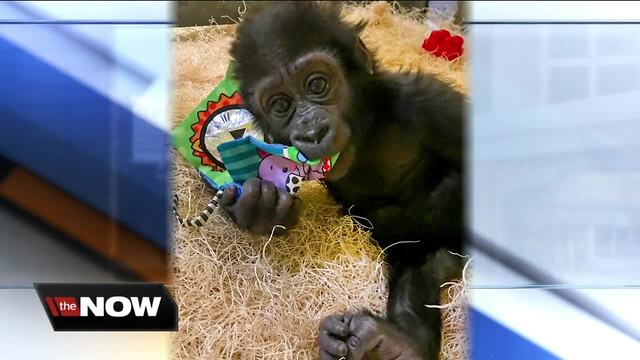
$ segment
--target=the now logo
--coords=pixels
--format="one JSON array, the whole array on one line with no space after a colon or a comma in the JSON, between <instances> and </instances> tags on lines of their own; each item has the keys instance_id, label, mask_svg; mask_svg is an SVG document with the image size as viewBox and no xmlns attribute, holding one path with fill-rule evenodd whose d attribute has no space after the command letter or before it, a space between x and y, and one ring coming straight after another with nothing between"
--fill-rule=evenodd
<instances>
[{"instance_id":1,"label":"the now logo","mask_svg":"<svg viewBox=\"0 0 640 360\"><path fill-rule=\"evenodd\" d=\"M34 284L54 329L55 330L121 330L125 331L140 330L177 330L177 306L162 284Z\"/></svg>"},{"instance_id":2,"label":"the now logo","mask_svg":"<svg viewBox=\"0 0 640 360\"><path fill-rule=\"evenodd\" d=\"M54 317L63 316L103 316L120 317L128 316L133 311L134 315L139 317L144 316L156 316L162 299L161 297L134 297L114 296L109 298L99 297L93 299L89 297L80 297L79 301L73 297L44 297L51 313Z\"/></svg>"}]
</instances>

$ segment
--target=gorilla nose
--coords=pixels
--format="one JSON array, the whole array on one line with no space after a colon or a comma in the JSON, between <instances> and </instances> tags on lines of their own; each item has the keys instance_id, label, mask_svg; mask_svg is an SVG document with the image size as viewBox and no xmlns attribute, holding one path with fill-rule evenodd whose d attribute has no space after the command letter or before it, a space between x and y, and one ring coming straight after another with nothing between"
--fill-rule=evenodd
<instances>
[{"instance_id":1,"label":"gorilla nose","mask_svg":"<svg viewBox=\"0 0 640 360\"><path fill-rule=\"evenodd\" d=\"M296 140L300 141L305 143L319 145L326 136L329 130L329 125L325 125L320 127L312 129L298 136L297 136Z\"/></svg>"}]
</instances>

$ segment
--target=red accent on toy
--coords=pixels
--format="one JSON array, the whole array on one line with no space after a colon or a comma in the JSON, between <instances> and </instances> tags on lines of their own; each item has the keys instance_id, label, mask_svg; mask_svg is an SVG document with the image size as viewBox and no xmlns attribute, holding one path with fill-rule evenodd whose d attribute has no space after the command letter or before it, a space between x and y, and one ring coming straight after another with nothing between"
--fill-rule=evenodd
<instances>
[{"instance_id":1,"label":"red accent on toy","mask_svg":"<svg viewBox=\"0 0 640 360\"><path fill-rule=\"evenodd\" d=\"M259 157L263 159L271 155L271 154L263 150L259 149L257 149L257 154L258 152Z\"/></svg>"},{"instance_id":2,"label":"red accent on toy","mask_svg":"<svg viewBox=\"0 0 640 360\"><path fill-rule=\"evenodd\" d=\"M463 49L464 39L460 36L457 35L451 36L450 31L442 29L444 30L433 30L430 34L424 41L421 48L439 57L442 57L450 61L460 57L463 53Z\"/></svg>"},{"instance_id":3,"label":"red accent on toy","mask_svg":"<svg viewBox=\"0 0 640 360\"><path fill-rule=\"evenodd\" d=\"M331 170L332 166L331 167L331 162L330 158L325 158L327 159L324 159L322 167L322 171L325 173L327 173Z\"/></svg>"}]
</instances>

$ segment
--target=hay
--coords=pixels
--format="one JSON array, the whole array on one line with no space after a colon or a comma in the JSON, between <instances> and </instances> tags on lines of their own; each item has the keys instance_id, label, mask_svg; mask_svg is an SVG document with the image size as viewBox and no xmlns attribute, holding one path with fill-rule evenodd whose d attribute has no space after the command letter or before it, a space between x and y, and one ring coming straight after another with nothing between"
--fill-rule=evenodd
<instances>
[{"instance_id":1,"label":"hay","mask_svg":"<svg viewBox=\"0 0 640 360\"><path fill-rule=\"evenodd\" d=\"M174 283L171 289L180 308L180 329L173 338L176 357L182 359L317 359L316 333L319 320L329 314L365 308L383 316L387 294L385 268L380 250L371 240L364 226L348 217L340 216L339 211L320 184L309 182L302 187L300 195L304 204L299 225L285 237L252 236L240 231L224 216L216 212L203 228L181 228L174 224L174 254L172 264ZM409 69L435 73L459 89L466 90L463 69L465 57L451 63L425 53L420 46L428 31L424 25L424 18L412 13L400 14L386 3L375 3L367 7L350 6L345 16L348 21L368 20L369 24L363 34L363 39L382 65L390 70ZM173 37L175 56L174 69L175 87L173 120L175 126L222 79L229 60L228 49L233 37L234 26L213 26L176 30ZM465 359L466 333L463 329L466 321L464 284L458 282L449 285L449 290L443 292L444 301L452 304L443 309L444 329L443 359ZM194 171L175 153L173 180L175 191L181 199L180 214L191 216L199 212L213 196L213 192L205 186ZM449 26L453 33L460 31Z\"/></svg>"}]
</instances>

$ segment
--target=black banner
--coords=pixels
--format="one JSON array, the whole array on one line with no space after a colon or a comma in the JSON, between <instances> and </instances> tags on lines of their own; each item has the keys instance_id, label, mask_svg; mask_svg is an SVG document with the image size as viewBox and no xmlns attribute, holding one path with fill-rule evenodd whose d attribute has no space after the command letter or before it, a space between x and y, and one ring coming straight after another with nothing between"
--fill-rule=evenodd
<instances>
[{"instance_id":1,"label":"black banner","mask_svg":"<svg viewBox=\"0 0 640 360\"><path fill-rule=\"evenodd\" d=\"M33 284L55 331L176 331L178 322L178 310L175 302L162 284L146 283L100 284L72 284L66 283L50 284Z\"/></svg>"}]
</instances>

